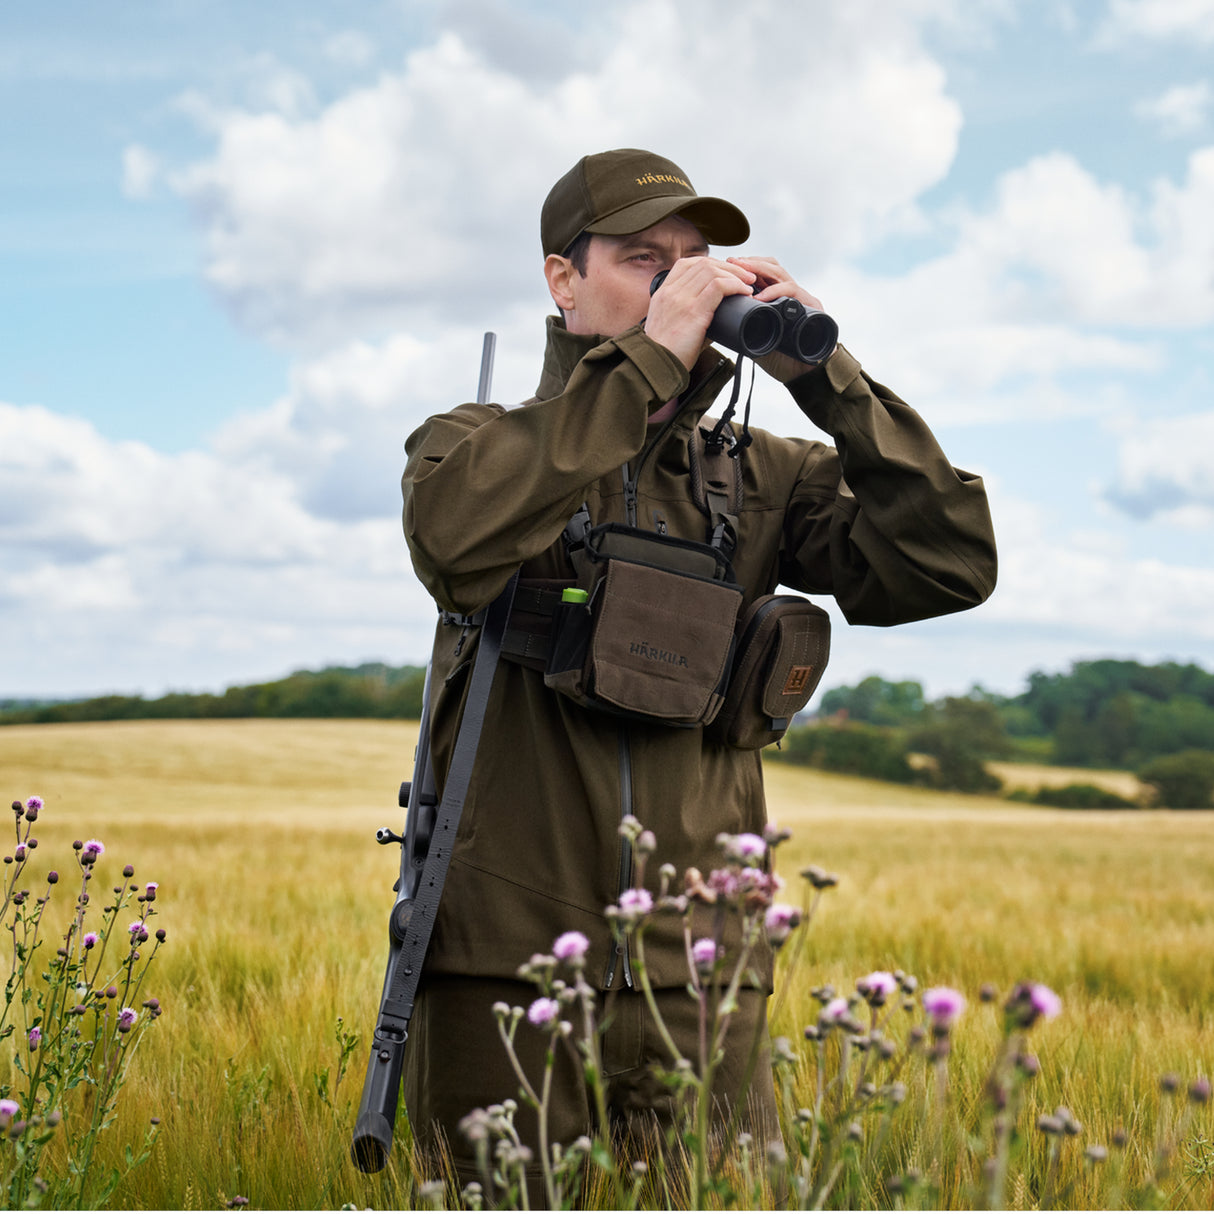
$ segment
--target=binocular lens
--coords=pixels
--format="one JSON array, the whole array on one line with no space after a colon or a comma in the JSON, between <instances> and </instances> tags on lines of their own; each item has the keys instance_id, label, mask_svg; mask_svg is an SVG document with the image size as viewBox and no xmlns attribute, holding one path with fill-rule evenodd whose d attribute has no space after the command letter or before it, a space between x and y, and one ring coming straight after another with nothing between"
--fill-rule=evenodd
<instances>
[{"instance_id":1,"label":"binocular lens","mask_svg":"<svg viewBox=\"0 0 1214 1214\"><path fill-rule=\"evenodd\" d=\"M816 364L829 356L836 346L838 338L838 324L824 312L807 308L801 321L792 335L791 350L785 347L786 351L804 362Z\"/></svg>"},{"instance_id":2,"label":"binocular lens","mask_svg":"<svg viewBox=\"0 0 1214 1214\"><path fill-rule=\"evenodd\" d=\"M728 296L718 306L707 334L710 340L719 342L736 351L751 357L759 357L775 349L784 332L784 324L778 309L745 296Z\"/></svg>"}]
</instances>

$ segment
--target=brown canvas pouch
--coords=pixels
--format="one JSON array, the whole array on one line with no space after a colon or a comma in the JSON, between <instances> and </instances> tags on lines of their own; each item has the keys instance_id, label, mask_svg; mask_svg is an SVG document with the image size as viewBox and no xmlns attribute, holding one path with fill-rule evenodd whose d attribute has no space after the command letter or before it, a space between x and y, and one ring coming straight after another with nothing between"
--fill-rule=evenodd
<instances>
[{"instance_id":1,"label":"brown canvas pouch","mask_svg":"<svg viewBox=\"0 0 1214 1214\"><path fill-rule=\"evenodd\" d=\"M794 716L805 707L819 683L829 658L830 624L828 613L800 596L781 594L759 597L738 624L738 638L727 697L715 721L706 732L711 739L738 749L757 749L780 740Z\"/></svg>"},{"instance_id":2,"label":"brown canvas pouch","mask_svg":"<svg viewBox=\"0 0 1214 1214\"><path fill-rule=\"evenodd\" d=\"M652 533L635 533L619 528L605 528L594 544L589 561L596 575L587 604L562 604L557 616L545 684L586 706L676 726L691 727L709 723L720 709L729 676L741 589L730 581L659 566L667 561L687 568L732 573L707 546L665 541Z\"/></svg>"}]
</instances>

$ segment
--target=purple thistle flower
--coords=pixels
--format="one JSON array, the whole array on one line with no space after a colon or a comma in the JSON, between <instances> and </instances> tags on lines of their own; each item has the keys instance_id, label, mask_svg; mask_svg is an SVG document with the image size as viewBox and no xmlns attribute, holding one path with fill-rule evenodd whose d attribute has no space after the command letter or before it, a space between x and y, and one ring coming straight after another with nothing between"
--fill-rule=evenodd
<instances>
[{"instance_id":1,"label":"purple thistle flower","mask_svg":"<svg viewBox=\"0 0 1214 1214\"><path fill-rule=\"evenodd\" d=\"M931 1018L935 1027L946 1029L949 1028L966 1007L966 998L954 989L946 987L934 987L924 991L922 997L923 1008Z\"/></svg>"},{"instance_id":2,"label":"purple thistle flower","mask_svg":"<svg viewBox=\"0 0 1214 1214\"><path fill-rule=\"evenodd\" d=\"M27 812L31 810L36 811L41 810L45 805L42 797L34 795L27 798L25 805Z\"/></svg>"},{"instance_id":3,"label":"purple thistle flower","mask_svg":"<svg viewBox=\"0 0 1214 1214\"><path fill-rule=\"evenodd\" d=\"M765 911L764 922L769 941L777 945L782 944L800 921L801 913L799 909L788 904L774 903Z\"/></svg>"},{"instance_id":4,"label":"purple thistle flower","mask_svg":"<svg viewBox=\"0 0 1214 1214\"><path fill-rule=\"evenodd\" d=\"M710 974L723 951L713 938L699 938L692 945L692 958L698 972L705 975Z\"/></svg>"},{"instance_id":5,"label":"purple thistle flower","mask_svg":"<svg viewBox=\"0 0 1214 1214\"><path fill-rule=\"evenodd\" d=\"M0 1122L6 1122L10 1120L19 1113L19 1108L18 1103L11 1099L5 1098L0 1100Z\"/></svg>"},{"instance_id":6,"label":"purple thistle flower","mask_svg":"<svg viewBox=\"0 0 1214 1214\"><path fill-rule=\"evenodd\" d=\"M590 945L588 939L583 933L575 931L567 931L557 938L553 946L553 954L559 960L576 966L583 962Z\"/></svg>"},{"instance_id":7,"label":"purple thistle flower","mask_svg":"<svg viewBox=\"0 0 1214 1214\"><path fill-rule=\"evenodd\" d=\"M1030 988L1030 998L1033 1006L1040 1015L1047 1019L1052 1019L1062 1011L1062 1002L1059 996L1049 988L1041 984L1032 984Z\"/></svg>"},{"instance_id":8,"label":"purple thistle flower","mask_svg":"<svg viewBox=\"0 0 1214 1214\"><path fill-rule=\"evenodd\" d=\"M749 832L745 832L734 836L726 836L724 843L724 849L727 856L731 859L746 862L760 860L765 856L767 849L767 844L761 836Z\"/></svg>"},{"instance_id":9,"label":"purple thistle flower","mask_svg":"<svg viewBox=\"0 0 1214 1214\"><path fill-rule=\"evenodd\" d=\"M856 989L872 1007L882 1007L885 1002L898 988L898 981L891 973L884 971L875 971L856 981Z\"/></svg>"},{"instance_id":10,"label":"purple thistle flower","mask_svg":"<svg viewBox=\"0 0 1214 1214\"><path fill-rule=\"evenodd\" d=\"M138 1017L138 1013L133 1009L129 1007L123 1007L120 1012L117 1019L117 1025L119 1032L127 1032L134 1027Z\"/></svg>"},{"instance_id":11,"label":"purple thistle flower","mask_svg":"<svg viewBox=\"0 0 1214 1214\"><path fill-rule=\"evenodd\" d=\"M823 1008L820 1014L820 1019L824 1022L830 1024L838 1023L850 1015L850 1003L845 997L839 996L829 1001Z\"/></svg>"},{"instance_id":12,"label":"purple thistle flower","mask_svg":"<svg viewBox=\"0 0 1214 1214\"><path fill-rule=\"evenodd\" d=\"M710 874L708 880L708 887L715 897L731 898L739 892L740 884L738 874L732 870L726 869L715 869Z\"/></svg>"},{"instance_id":13,"label":"purple thistle flower","mask_svg":"<svg viewBox=\"0 0 1214 1214\"><path fill-rule=\"evenodd\" d=\"M645 888L630 888L621 892L618 905L621 912L626 915L637 916L648 914L652 910L653 904L652 895Z\"/></svg>"},{"instance_id":14,"label":"purple thistle flower","mask_svg":"<svg viewBox=\"0 0 1214 1214\"><path fill-rule=\"evenodd\" d=\"M527 1016L530 1023L539 1028L550 1028L559 1020L560 1006L557 1000L547 997L541 997L532 1002L527 1012Z\"/></svg>"},{"instance_id":15,"label":"purple thistle flower","mask_svg":"<svg viewBox=\"0 0 1214 1214\"><path fill-rule=\"evenodd\" d=\"M85 842L83 846L83 850L80 858L83 865L92 865L105 851L104 844L99 840L93 839Z\"/></svg>"},{"instance_id":16,"label":"purple thistle flower","mask_svg":"<svg viewBox=\"0 0 1214 1214\"><path fill-rule=\"evenodd\" d=\"M96 946L99 941L99 937L98 932L90 931L85 933L82 939L82 944L85 949L90 949Z\"/></svg>"},{"instance_id":17,"label":"purple thistle flower","mask_svg":"<svg viewBox=\"0 0 1214 1214\"><path fill-rule=\"evenodd\" d=\"M128 929L132 940L133 944L141 943L147 940L149 936L144 920L138 920L131 923Z\"/></svg>"},{"instance_id":18,"label":"purple thistle flower","mask_svg":"<svg viewBox=\"0 0 1214 1214\"><path fill-rule=\"evenodd\" d=\"M42 1030L39 1026L35 1026L29 1030L28 1037L28 1046L31 1051L38 1049L41 1043L43 1035Z\"/></svg>"},{"instance_id":19,"label":"purple thistle flower","mask_svg":"<svg viewBox=\"0 0 1214 1214\"><path fill-rule=\"evenodd\" d=\"M1040 1018L1051 1019L1060 1013L1062 1006L1061 1000L1050 988L1038 983L1020 983L1013 989L1005 1006L1005 1011L1012 1023L1021 1028L1031 1028Z\"/></svg>"}]
</instances>

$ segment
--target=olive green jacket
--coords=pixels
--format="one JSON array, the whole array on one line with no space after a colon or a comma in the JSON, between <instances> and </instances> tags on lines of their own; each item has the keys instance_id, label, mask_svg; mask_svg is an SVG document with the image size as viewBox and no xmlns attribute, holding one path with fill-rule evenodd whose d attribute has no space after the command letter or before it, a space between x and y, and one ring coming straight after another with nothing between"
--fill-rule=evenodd
<instances>
[{"instance_id":1,"label":"olive green jacket","mask_svg":"<svg viewBox=\"0 0 1214 1214\"><path fill-rule=\"evenodd\" d=\"M499 666L427 965L440 972L505 976L567 929L583 931L592 942L590 973L609 986L630 980L629 957L616 957L603 911L633 879L632 858L617 836L621 815L630 812L656 834L658 846L647 882L656 893L657 866L719 868L718 833L762 832L766 818L759 752L727 749L704 739L702 731L627 721L580 707L544 686L542 673L505 660ZM705 411L732 376L733 364L710 348L690 376L679 360L636 327L613 339L575 337L550 317L544 368L535 399L518 408L468 403L424 423L407 441L403 519L415 570L442 610L470 614L494 599L520 565L524 577L570 578L562 529L584 501L595 524L616 520L703 542L708 524L689 490L688 441ZM995 544L982 480L953 468L919 415L867 375L841 346L827 361L787 385L796 404L836 445L755 430L745 457L735 572L749 602L781 585L812 595L833 595L851 624L890 625L970 608L991 594L996 576ZM476 629L439 623L431 681L431 737L436 772L447 771L476 645ZM647 935L646 962L655 985L683 985L687 972L680 926L666 917ZM649 424L649 414L677 396L682 404L672 423Z\"/></svg>"}]
</instances>

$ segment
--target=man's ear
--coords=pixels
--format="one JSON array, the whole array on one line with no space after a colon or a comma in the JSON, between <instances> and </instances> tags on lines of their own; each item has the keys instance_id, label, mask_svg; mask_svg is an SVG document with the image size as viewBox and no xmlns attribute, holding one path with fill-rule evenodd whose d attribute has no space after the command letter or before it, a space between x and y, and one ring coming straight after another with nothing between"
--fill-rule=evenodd
<instances>
[{"instance_id":1,"label":"man's ear","mask_svg":"<svg viewBox=\"0 0 1214 1214\"><path fill-rule=\"evenodd\" d=\"M553 301L562 312L571 311L574 306L574 297L570 288L572 277L578 273L571 260L560 255L552 254L547 256L544 265L544 272Z\"/></svg>"}]
</instances>

